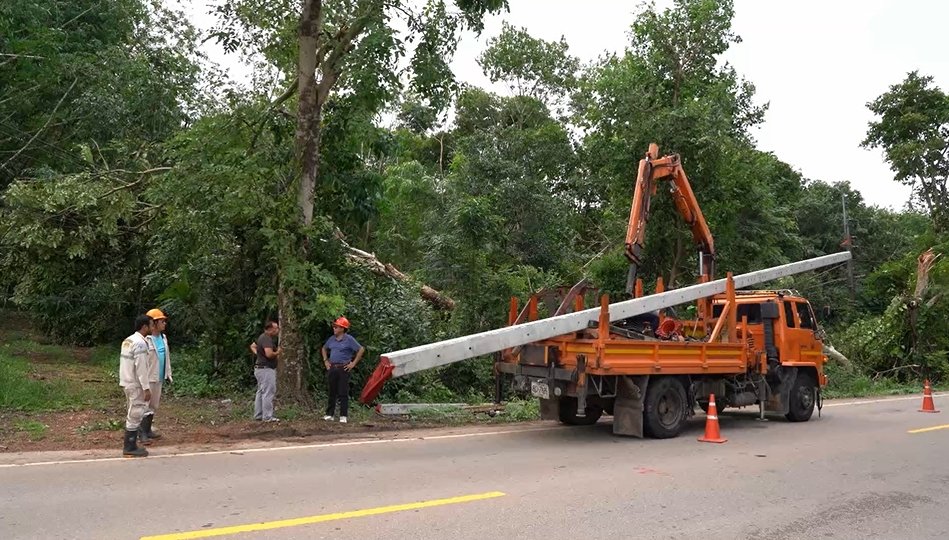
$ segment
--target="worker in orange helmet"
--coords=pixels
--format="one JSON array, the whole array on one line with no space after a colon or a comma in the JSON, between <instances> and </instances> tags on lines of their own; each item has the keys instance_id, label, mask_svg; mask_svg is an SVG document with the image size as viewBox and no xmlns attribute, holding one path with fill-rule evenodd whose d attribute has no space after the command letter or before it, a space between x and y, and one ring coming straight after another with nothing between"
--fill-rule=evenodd
<instances>
[{"instance_id":1,"label":"worker in orange helmet","mask_svg":"<svg viewBox=\"0 0 949 540\"><path fill-rule=\"evenodd\" d=\"M139 429L139 438L144 445L149 445L153 439L158 439L162 436L152 430L152 424L161 399L162 389L164 381L172 382L172 373L168 341L165 332L167 325L167 317L159 308L148 310L145 314L153 319L152 334L146 337L149 344L149 359L148 366L150 393L150 398L146 412Z\"/></svg>"},{"instance_id":2,"label":"worker in orange helmet","mask_svg":"<svg viewBox=\"0 0 949 540\"><path fill-rule=\"evenodd\" d=\"M333 322L333 335L325 343L321 350L324 363L326 368L329 387L328 403L324 420L333 420L337 401L340 405L339 423L346 423L348 414L349 384L350 372L360 361L365 351L355 338L348 333L351 324L346 317L340 317Z\"/></svg>"}]
</instances>

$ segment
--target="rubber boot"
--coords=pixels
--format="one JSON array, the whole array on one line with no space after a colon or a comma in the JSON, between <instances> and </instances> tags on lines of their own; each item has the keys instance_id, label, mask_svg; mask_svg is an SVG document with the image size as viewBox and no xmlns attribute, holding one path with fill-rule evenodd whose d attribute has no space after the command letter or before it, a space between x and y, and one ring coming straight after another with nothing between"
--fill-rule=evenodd
<instances>
[{"instance_id":1,"label":"rubber boot","mask_svg":"<svg viewBox=\"0 0 949 540\"><path fill-rule=\"evenodd\" d=\"M146 446L151 445L152 441L149 437L145 429L146 418L150 418L147 416L142 419L140 426L137 431L137 439L142 445Z\"/></svg>"},{"instance_id":2,"label":"rubber boot","mask_svg":"<svg viewBox=\"0 0 949 540\"><path fill-rule=\"evenodd\" d=\"M123 457L145 457L149 454L145 448L137 447L136 438L138 431L136 430L125 430L124 440Z\"/></svg>"},{"instance_id":3,"label":"rubber boot","mask_svg":"<svg viewBox=\"0 0 949 540\"><path fill-rule=\"evenodd\" d=\"M141 426L146 436L150 439L160 439L161 435L157 433L152 430L152 425L154 417L154 414L144 416Z\"/></svg>"}]
</instances>

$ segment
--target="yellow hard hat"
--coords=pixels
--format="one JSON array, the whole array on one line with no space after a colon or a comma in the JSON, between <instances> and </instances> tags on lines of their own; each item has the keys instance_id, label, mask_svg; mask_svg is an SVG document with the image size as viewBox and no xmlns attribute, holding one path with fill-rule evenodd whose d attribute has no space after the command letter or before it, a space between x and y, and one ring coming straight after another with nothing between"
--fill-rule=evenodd
<instances>
[{"instance_id":1,"label":"yellow hard hat","mask_svg":"<svg viewBox=\"0 0 949 540\"><path fill-rule=\"evenodd\" d=\"M167 319L166 315L159 309L155 308L146 312L146 315L150 317L154 320Z\"/></svg>"}]
</instances>

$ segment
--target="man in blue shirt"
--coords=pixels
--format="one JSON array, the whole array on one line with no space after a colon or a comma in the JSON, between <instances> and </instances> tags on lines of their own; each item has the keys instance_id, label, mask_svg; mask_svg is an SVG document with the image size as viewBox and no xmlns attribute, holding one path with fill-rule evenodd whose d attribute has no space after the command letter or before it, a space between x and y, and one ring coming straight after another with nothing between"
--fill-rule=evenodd
<instances>
[{"instance_id":1,"label":"man in blue shirt","mask_svg":"<svg viewBox=\"0 0 949 540\"><path fill-rule=\"evenodd\" d=\"M340 317L333 324L334 335L329 338L321 349L323 360L328 373L329 392L328 403L324 420L333 420L337 401L340 403L340 423L346 423L348 414L349 380L350 372L358 363L366 350L347 332L351 325L346 317Z\"/></svg>"},{"instance_id":2,"label":"man in blue shirt","mask_svg":"<svg viewBox=\"0 0 949 540\"><path fill-rule=\"evenodd\" d=\"M167 325L167 317L159 308L149 310L146 314L154 320L152 334L147 337L149 345L149 366L148 364L150 391L150 400L148 400L148 407L139 429L139 439L146 445L150 444L152 439L158 439L162 436L151 429L155 414L158 409L162 393L162 388L165 381L172 382L172 374L170 352L165 332Z\"/></svg>"}]
</instances>

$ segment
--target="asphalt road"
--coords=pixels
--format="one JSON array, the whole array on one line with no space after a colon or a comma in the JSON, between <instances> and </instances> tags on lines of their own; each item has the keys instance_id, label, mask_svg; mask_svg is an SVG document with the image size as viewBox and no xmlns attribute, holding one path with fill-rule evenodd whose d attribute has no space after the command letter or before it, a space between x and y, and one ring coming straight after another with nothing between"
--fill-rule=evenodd
<instances>
[{"instance_id":1,"label":"asphalt road","mask_svg":"<svg viewBox=\"0 0 949 540\"><path fill-rule=\"evenodd\" d=\"M777 419L759 423L751 413L725 413L721 418L722 434L730 440L721 445L696 442L705 422L700 412L683 435L671 441L612 437L608 420L591 427L563 427L547 423L427 432L425 438L389 439L192 455L39 464L0 455L0 539L54 539L58 538L133 539L154 536L167 540L189 538L188 531L240 539L338 538L343 539L526 539L737 538L778 540L824 538L949 539L949 459L949 427L911 434L907 431L949 423L949 409L939 414L918 414L919 397L860 403L828 402L822 416L802 425ZM949 399L938 395L936 407L949 408Z\"/></svg>"}]
</instances>

